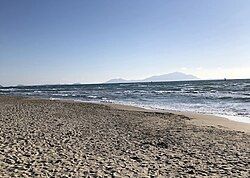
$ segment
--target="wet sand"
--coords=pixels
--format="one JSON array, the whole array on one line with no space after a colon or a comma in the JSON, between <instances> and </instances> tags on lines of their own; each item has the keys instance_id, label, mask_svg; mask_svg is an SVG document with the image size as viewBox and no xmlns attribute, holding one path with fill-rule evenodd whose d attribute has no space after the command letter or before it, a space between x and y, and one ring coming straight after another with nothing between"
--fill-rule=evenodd
<instances>
[{"instance_id":1,"label":"wet sand","mask_svg":"<svg viewBox=\"0 0 250 178\"><path fill-rule=\"evenodd\" d=\"M230 130L240 131L248 133L250 133L250 123L237 122L237 121L230 120L226 118L212 115L201 114L199 113L189 112L165 110L154 110L146 109L138 107L126 105L117 104L107 103L105 105L109 106L113 108L123 110L138 111L151 112L170 113L183 116L188 117L191 119L189 122L196 125L201 126L213 126L218 128L222 128Z\"/></svg>"},{"instance_id":2,"label":"wet sand","mask_svg":"<svg viewBox=\"0 0 250 178\"><path fill-rule=\"evenodd\" d=\"M142 110L136 110L132 108L121 108L112 106L96 104L55 101L0 96L0 177L100 177L249 177L250 169L249 163L250 153L250 136L247 130L240 130L216 123L206 123L209 118L202 119L182 113L172 113Z\"/></svg>"}]
</instances>

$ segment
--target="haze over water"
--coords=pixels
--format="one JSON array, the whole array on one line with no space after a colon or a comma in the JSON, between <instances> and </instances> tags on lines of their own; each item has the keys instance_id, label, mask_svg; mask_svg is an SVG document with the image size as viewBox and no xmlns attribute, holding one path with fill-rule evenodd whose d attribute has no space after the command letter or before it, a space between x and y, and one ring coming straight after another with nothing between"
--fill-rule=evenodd
<instances>
[{"instance_id":1,"label":"haze over water","mask_svg":"<svg viewBox=\"0 0 250 178\"><path fill-rule=\"evenodd\" d=\"M183 111L189 111L223 116L233 120L250 123L250 79L246 79L242 80L231 80L223 81L219 80L201 81L188 81L168 82L146 83L134 83L112 84L71 85L55 85L33 86L24 86L4 88L0 89L0 94L24 96L32 96L41 98L60 99L71 99L79 101L98 102L107 102L131 105L154 109L161 109Z\"/></svg>"}]
</instances>

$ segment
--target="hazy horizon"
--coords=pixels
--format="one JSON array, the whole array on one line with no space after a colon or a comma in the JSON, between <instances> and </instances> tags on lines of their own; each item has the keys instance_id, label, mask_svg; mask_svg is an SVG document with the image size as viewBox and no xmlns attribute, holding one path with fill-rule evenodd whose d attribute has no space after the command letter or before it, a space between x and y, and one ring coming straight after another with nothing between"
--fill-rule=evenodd
<instances>
[{"instance_id":1,"label":"hazy horizon","mask_svg":"<svg viewBox=\"0 0 250 178\"><path fill-rule=\"evenodd\" d=\"M102 83L114 78L133 79L142 79L152 76L165 74L177 71L194 75L201 79L220 79L227 78L231 79L250 78L250 2L242 0L201 1L197 0L183 1L167 1L159 0L153 1L145 0L131 1L117 1L113 0L105 1L87 1L51 0L38 1L26 0L22 1L14 0L0 0L0 86L23 85L59 84L82 83Z\"/></svg>"},{"instance_id":2,"label":"hazy horizon","mask_svg":"<svg viewBox=\"0 0 250 178\"><path fill-rule=\"evenodd\" d=\"M160 74L158 75L146 76L146 77L138 79L138 78L133 79L117 77L118 78L112 78L106 81L103 81L94 83L88 82L90 83L73 82L65 83L38 83L26 84L22 84L6 85L1 85L0 83L0 86L7 87L11 87L26 86L30 86L55 85L82 85L87 84L85 85L92 84L114 84L117 82L113 83L109 83L110 80L117 79L123 79L127 81L126 83L139 83L164 82L177 82L181 81L185 82L192 81L220 81L218 80L224 81L225 79L228 80L250 80L250 78L212 78L204 79L200 78L194 79L173 80L155 81L143 81L146 79L155 76L160 76L165 74ZM169 72L172 73L176 73L174 72ZM188 74L188 73L186 74L191 75L193 74ZM197 77L196 75L195 77Z\"/></svg>"}]
</instances>

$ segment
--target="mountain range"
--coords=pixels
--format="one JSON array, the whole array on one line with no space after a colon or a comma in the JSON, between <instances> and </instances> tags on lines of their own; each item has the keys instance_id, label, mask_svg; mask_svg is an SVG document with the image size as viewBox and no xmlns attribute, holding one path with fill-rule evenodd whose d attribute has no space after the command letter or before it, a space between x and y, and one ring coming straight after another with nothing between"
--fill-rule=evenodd
<instances>
[{"instance_id":1,"label":"mountain range","mask_svg":"<svg viewBox=\"0 0 250 178\"><path fill-rule=\"evenodd\" d=\"M142 82L155 82L172 81L176 81L193 80L198 80L199 78L193 75L183 73L179 72L175 72L166 74L163 75L153 76L140 80L128 80L120 78L114 79L112 79L106 82L107 83L125 83Z\"/></svg>"}]
</instances>

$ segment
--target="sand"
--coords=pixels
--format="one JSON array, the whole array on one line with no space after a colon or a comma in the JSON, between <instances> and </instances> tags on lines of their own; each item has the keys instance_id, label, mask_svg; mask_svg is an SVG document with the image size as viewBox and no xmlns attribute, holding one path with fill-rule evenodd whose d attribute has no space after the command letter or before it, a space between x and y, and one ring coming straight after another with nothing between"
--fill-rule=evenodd
<instances>
[{"instance_id":1,"label":"sand","mask_svg":"<svg viewBox=\"0 0 250 178\"><path fill-rule=\"evenodd\" d=\"M219 128L217 124L211 125L192 117L188 117L182 114L141 110L135 110L131 108L117 108L105 105L43 100L1 96L0 98L0 177L249 177L250 169L249 163L250 153L250 135L245 131L237 131L224 126Z\"/></svg>"},{"instance_id":2,"label":"sand","mask_svg":"<svg viewBox=\"0 0 250 178\"><path fill-rule=\"evenodd\" d=\"M123 105L121 104L105 103L105 105L109 106L116 109L123 110L138 111L151 112L170 113L176 114L178 115L185 116L191 118L190 123L200 126L213 126L218 128L222 128L230 130L241 131L248 133L250 133L250 123L244 123L231 120L222 117L211 115L202 114L198 113L191 112L175 111L167 110L169 111L163 110L159 110L147 109L133 106Z\"/></svg>"}]
</instances>

